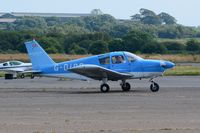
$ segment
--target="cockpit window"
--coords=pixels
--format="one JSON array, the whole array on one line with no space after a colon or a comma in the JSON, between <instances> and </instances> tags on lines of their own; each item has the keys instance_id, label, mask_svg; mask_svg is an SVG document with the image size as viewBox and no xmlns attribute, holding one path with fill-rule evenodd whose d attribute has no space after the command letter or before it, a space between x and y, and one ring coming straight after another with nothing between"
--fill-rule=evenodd
<instances>
[{"instance_id":1,"label":"cockpit window","mask_svg":"<svg viewBox=\"0 0 200 133\"><path fill-rule=\"evenodd\" d=\"M127 58L129 62L134 62L136 59L132 56L127 55Z\"/></svg>"},{"instance_id":2,"label":"cockpit window","mask_svg":"<svg viewBox=\"0 0 200 133\"><path fill-rule=\"evenodd\" d=\"M99 61L101 65L111 64L110 63L110 57L109 56L107 57L99 58Z\"/></svg>"},{"instance_id":3,"label":"cockpit window","mask_svg":"<svg viewBox=\"0 0 200 133\"><path fill-rule=\"evenodd\" d=\"M136 60L141 60L142 58L138 56L128 52L125 52L125 54L129 62L134 62Z\"/></svg>"},{"instance_id":4,"label":"cockpit window","mask_svg":"<svg viewBox=\"0 0 200 133\"><path fill-rule=\"evenodd\" d=\"M114 64L125 63L124 57L121 55L114 55L116 56L112 56L112 63Z\"/></svg>"},{"instance_id":5,"label":"cockpit window","mask_svg":"<svg viewBox=\"0 0 200 133\"><path fill-rule=\"evenodd\" d=\"M8 66L8 63L3 63L3 66Z\"/></svg>"},{"instance_id":6,"label":"cockpit window","mask_svg":"<svg viewBox=\"0 0 200 133\"><path fill-rule=\"evenodd\" d=\"M22 63L18 61L11 61L10 63L11 67L13 65L21 65Z\"/></svg>"}]
</instances>

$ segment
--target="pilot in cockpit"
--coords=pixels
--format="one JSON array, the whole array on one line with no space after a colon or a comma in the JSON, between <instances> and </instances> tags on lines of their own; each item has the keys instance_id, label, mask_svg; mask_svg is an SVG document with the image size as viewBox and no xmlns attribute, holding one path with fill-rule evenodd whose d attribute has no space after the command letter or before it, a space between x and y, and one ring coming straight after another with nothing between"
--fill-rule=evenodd
<instances>
[{"instance_id":1,"label":"pilot in cockpit","mask_svg":"<svg viewBox=\"0 0 200 133\"><path fill-rule=\"evenodd\" d=\"M124 63L125 62L122 56L118 55L120 56L115 56L115 61L116 59L115 64Z\"/></svg>"}]
</instances>

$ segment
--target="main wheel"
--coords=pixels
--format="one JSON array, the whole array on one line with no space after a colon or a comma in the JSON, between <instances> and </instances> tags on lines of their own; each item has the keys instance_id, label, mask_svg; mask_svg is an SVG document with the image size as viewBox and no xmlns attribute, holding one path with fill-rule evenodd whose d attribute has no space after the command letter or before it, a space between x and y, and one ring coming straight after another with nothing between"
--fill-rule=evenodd
<instances>
[{"instance_id":1,"label":"main wheel","mask_svg":"<svg viewBox=\"0 0 200 133\"><path fill-rule=\"evenodd\" d=\"M122 83L122 87L121 85L123 91L130 91L131 87L131 85L127 82L123 84Z\"/></svg>"},{"instance_id":2,"label":"main wheel","mask_svg":"<svg viewBox=\"0 0 200 133\"><path fill-rule=\"evenodd\" d=\"M109 85L107 84L102 84L100 88L102 90L100 91L104 93L109 91L110 89Z\"/></svg>"},{"instance_id":3,"label":"main wheel","mask_svg":"<svg viewBox=\"0 0 200 133\"><path fill-rule=\"evenodd\" d=\"M152 83L150 86L150 90L153 92L155 92L159 91L159 85L156 83Z\"/></svg>"},{"instance_id":4,"label":"main wheel","mask_svg":"<svg viewBox=\"0 0 200 133\"><path fill-rule=\"evenodd\" d=\"M35 79L33 78L35 77L32 73L30 77L31 79Z\"/></svg>"},{"instance_id":5,"label":"main wheel","mask_svg":"<svg viewBox=\"0 0 200 133\"><path fill-rule=\"evenodd\" d=\"M25 75L23 74L21 74L20 77L21 78L23 79L24 77L25 79Z\"/></svg>"}]
</instances>

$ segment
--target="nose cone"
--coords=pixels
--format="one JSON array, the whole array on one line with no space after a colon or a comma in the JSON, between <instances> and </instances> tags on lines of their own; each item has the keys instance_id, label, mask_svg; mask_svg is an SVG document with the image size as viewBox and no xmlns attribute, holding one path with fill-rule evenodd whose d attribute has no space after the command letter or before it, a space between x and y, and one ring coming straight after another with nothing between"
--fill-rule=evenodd
<instances>
[{"instance_id":1,"label":"nose cone","mask_svg":"<svg viewBox=\"0 0 200 133\"><path fill-rule=\"evenodd\" d=\"M161 62L161 66L166 69L169 69L174 67L176 65L172 62L168 61L163 61L165 62Z\"/></svg>"}]
</instances>

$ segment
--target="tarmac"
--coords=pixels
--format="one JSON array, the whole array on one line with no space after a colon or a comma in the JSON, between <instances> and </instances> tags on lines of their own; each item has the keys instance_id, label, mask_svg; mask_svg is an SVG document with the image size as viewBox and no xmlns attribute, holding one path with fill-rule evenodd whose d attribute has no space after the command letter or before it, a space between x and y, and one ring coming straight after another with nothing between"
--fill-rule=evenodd
<instances>
[{"instance_id":1,"label":"tarmac","mask_svg":"<svg viewBox=\"0 0 200 133\"><path fill-rule=\"evenodd\" d=\"M129 80L133 89L129 92L122 92L118 82L109 82L111 89L110 93L101 93L99 89L101 82L97 81L91 81L63 80L51 78L45 78L6 80L0 77L0 133L200 133L200 76L186 76L174 77L168 76L170 77L161 77L155 80L160 86L160 91L155 93L151 92L149 88L150 84L147 80Z\"/></svg>"}]
</instances>

